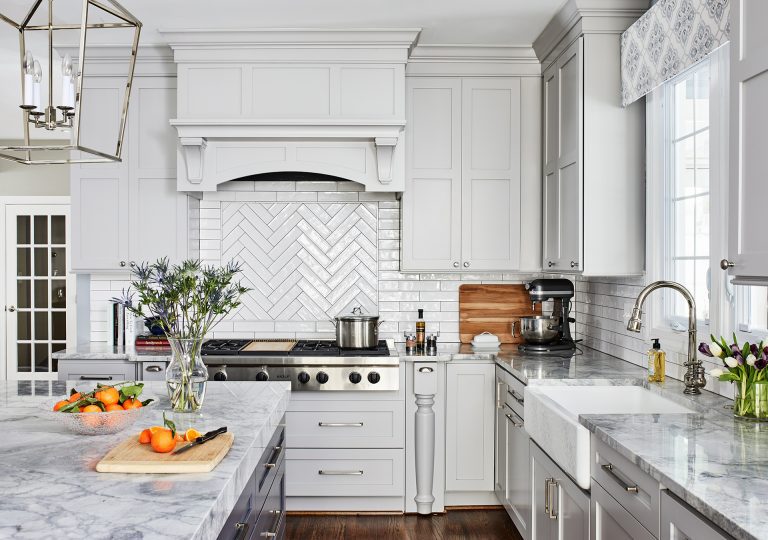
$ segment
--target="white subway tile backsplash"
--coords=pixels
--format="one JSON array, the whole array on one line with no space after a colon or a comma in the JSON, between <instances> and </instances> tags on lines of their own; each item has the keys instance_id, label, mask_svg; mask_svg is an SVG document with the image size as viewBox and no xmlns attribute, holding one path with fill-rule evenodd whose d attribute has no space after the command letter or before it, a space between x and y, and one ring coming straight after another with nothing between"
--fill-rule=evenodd
<instances>
[{"instance_id":1,"label":"white subway tile backsplash","mask_svg":"<svg viewBox=\"0 0 768 540\"><path fill-rule=\"evenodd\" d=\"M276 192L276 200L282 202L313 202L318 200L318 193L314 192L306 192L297 191L293 192Z\"/></svg>"}]
</instances>

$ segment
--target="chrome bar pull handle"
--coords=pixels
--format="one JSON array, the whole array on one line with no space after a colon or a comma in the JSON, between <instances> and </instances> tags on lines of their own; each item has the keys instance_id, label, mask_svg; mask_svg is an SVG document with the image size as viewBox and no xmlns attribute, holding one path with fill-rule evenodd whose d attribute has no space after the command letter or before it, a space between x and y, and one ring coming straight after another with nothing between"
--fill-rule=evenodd
<instances>
[{"instance_id":1,"label":"chrome bar pull handle","mask_svg":"<svg viewBox=\"0 0 768 540\"><path fill-rule=\"evenodd\" d=\"M363 475L364 471L362 470L319 470L318 473L320 475L343 476L359 476Z\"/></svg>"},{"instance_id":2,"label":"chrome bar pull handle","mask_svg":"<svg viewBox=\"0 0 768 540\"><path fill-rule=\"evenodd\" d=\"M365 423L361 422L352 422L348 423L332 422L319 422L318 425L320 427L363 427Z\"/></svg>"},{"instance_id":3,"label":"chrome bar pull handle","mask_svg":"<svg viewBox=\"0 0 768 540\"><path fill-rule=\"evenodd\" d=\"M619 484L624 490L628 492L637 494L639 491L638 486L629 484L617 475L612 464L608 463L601 466L601 468Z\"/></svg>"}]
</instances>

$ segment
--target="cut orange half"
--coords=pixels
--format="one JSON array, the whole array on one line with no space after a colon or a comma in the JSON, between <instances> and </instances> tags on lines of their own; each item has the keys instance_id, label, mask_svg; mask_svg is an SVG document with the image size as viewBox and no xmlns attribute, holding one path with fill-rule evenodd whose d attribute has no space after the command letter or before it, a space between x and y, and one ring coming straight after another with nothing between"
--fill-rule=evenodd
<instances>
[{"instance_id":1,"label":"cut orange half","mask_svg":"<svg viewBox=\"0 0 768 540\"><path fill-rule=\"evenodd\" d=\"M185 433L184 437L186 441L190 442L203 435L199 431L193 428L189 428Z\"/></svg>"}]
</instances>

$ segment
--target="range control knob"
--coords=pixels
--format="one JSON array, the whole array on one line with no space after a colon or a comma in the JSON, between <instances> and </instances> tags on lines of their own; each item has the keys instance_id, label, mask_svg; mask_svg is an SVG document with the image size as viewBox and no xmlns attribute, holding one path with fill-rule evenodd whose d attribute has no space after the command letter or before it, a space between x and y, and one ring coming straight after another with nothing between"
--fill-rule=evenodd
<instances>
[{"instance_id":1,"label":"range control knob","mask_svg":"<svg viewBox=\"0 0 768 540\"><path fill-rule=\"evenodd\" d=\"M361 382L362 378L361 374L357 372L351 372L349 376L349 381L354 384L357 384Z\"/></svg>"},{"instance_id":2,"label":"range control knob","mask_svg":"<svg viewBox=\"0 0 768 540\"><path fill-rule=\"evenodd\" d=\"M374 371L369 373L367 378L370 383L373 384L377 384L381 379L381 378L380 374Z\"/></svg>"},{"instance_id":3,"label":"range control knob","mask_svg":"<svg viewBox=\"0 0 768 540\"><path fill-rule=\"evenodd\" d=\"M298 375L298 381L302 384L307 384L310 380L310 376L308 373L304 372L300 372Z\"/></svg>"},{"instance_id":4,"label":"range control knob","mask_svg":"<svg viewBox=\"0 0 768 540\"><path fill-rule=\"evenodd\" d=\"M265 371L261 371L256 374L255 379L258 381L265 381L269 380L269 376L267 372Z\"/></svg>"},{"instance_id":5,"label":"range control knob","mask_svg":"<svg viewBox=\"0 0 768 540\"><path fill-rule=\"evenodd\" d=\"M316 375L316 379L318 383L323 384L327 383L329 379L329 377L327 373L321 371Z\"/></svg>"},{"instance_id":6,"label":"range control knob","mask_svg":"<svg viewBox=\"0 0 768 540\"><path fill-rule=\"evenodd\" d=\"M227 379L227 374L225 370L220 370L214 374L213 379L216 381L226 381Z\"/></svg>"}]
</instances>

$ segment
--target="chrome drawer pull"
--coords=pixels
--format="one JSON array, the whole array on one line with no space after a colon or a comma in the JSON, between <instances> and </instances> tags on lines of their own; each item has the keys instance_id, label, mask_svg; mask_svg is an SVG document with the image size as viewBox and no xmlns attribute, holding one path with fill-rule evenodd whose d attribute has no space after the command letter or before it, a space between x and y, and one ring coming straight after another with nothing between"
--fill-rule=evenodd
<instances>
[{"instance_id":1,"label":"chrome drawer pull","mask_svg":"<svg viewBox=\"0 0 768 540\"><path fill-rule=\"evenodd\" d=\"M519 428L525 427L524 426L524 424L518 423L510 414L506 413L505 414L505 415L509 421L513 424L514 427Z\"/></svg>"},{"instance_id":2,"label":"chrome drawer pull","mask_svg":"<svg viewBox=\"0 0 768 540\"><path fill-rule=\"evenodd\" d=\"M320 475L328 475L351 476L358 476L363 475L364 470L352 470L348 471L338 470L319 470L318 473Z\"/></svg>"},{"instance_id":3,"label":"chrome drawer pull","mask_svg":"<svg viewBox=\"0 0 768 540\"><path fill-rule=\"evenodd\" d=\"M82 375L78 378L81 380L86 381L88 380L101 381L101 380L106 381L112 380L112 376L94 376Z\"/></svg>"},{"instance_id":4,"label":"chrome drawer pull","mask_svg":"<svg viewBox=\"0 0 768 540\"><path fill-rule=\"evenodd\" d=\"M514 400L521 405L524 405L524 397L519 395L513 390L508 390L508 394L511 395Z\"/></svg>"},{"instance_id":5,"label":"chrome drawer pull","mask_svg":"<svg viewBox=\"0 0 768 540\"><path fill-rule=\"evenodd\" d=\"M280 446L274 446L272 455L270 458L269 462L264 464L264 468L270 469L276 467L277 463L282 447Z\"/></svg>"},{"instance_id":6,"label":"chrome drawer pull","mask_svg":"<svg viewBox=\"0 0 768 540\"><path fill-rule=\"evenodd\" d=\"M613 465L610 463L601 466L601 468L619 484L624 490L628 492L637 494L639 490L637 485L631 485L626 482L617 475L614 471Z\"/></svg>"},{"instance_id":7,"label":"chrome drawer pull","mask_svg":"<svg viewBox=\"0 0 768 540\"><path fill-rule=\"evenodd\" d=\"M420 373L431 373L434 371L433 368L429 367L423 367L419 368L419 370Z\"/></svg>"},{"instance_id":8,"label":"chrome drawer pull","mask_svg":"<svg viewBox=\"0 0 768 540\"><path fill-rule=\"evenodd\" d=\"M318 425L320 427L363 427L364 423L362 422L343 423L325 422L319 422Z\"/></svg>"},{"instance_id":9,"label":"chrome drawer pull","mask_svg":"<svg viewBox=\"0 0 768 540\"><path fill-rule=\"evenodd\" d=\"M281 527L283 519L283 513L279 510L272 510L268 512L275 515L274 525L273 530L260 533L260 536L266 538L276 538Z\"/></svg>"},{"instance_id":10,"label":"chrome drawer pull","mask_svg":"<svg viewBox=\"0 0 768 540\"><path fill-rule=\"evenodd\" d=\"M161 371L163 369L159 366L155 365L151 365L146 368L146 371L156 373Z\"/></svg>"},{"instance_id":11,"label":"chrome drawer pull","mask_svg":"<svg viewBox=\"0 0 768 540\"><path fill-rule=\"evenodd\" d=\"M555 511L555 496L557 493L556 491L551 489L552 488L556 489L558 485L557 481L553 478L548 480L547 490L548 504L548 517L553 520L555 520L559 517Z\"/></svg>"},{"instance_id":12,"label":"chrome drawer pull","mask_svg":"<svg viewBox=\"0 0 768 540\"><path fill-rule=\"evenodd\" d=\"M237 533L234 540L244 540L248 538L248 532L251 526L247 523L241 522L235 523L235 529Z\"/></svg>"}]
</instances>

